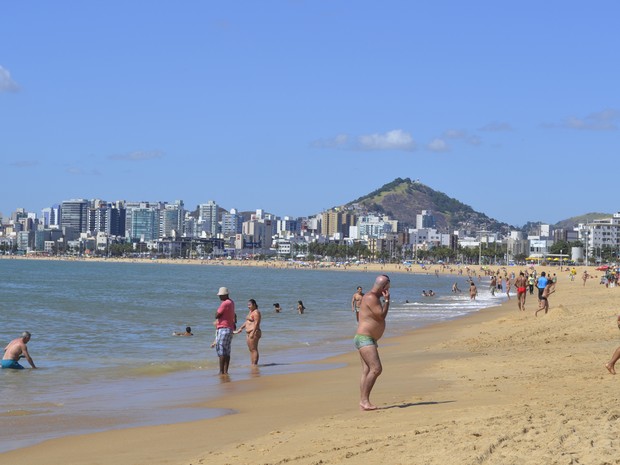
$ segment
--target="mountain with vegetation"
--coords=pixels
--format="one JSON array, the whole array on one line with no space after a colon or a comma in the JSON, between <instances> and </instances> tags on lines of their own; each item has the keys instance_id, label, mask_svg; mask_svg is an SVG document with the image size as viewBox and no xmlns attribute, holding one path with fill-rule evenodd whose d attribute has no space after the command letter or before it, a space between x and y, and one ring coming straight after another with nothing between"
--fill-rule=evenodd
<instances>
[{"instance_id":1,"label":"mountain with vegetation","mask_svg":"<svg viewBox=\"0 0 620 465\"><path fill-rule=\"evenodd\" d=\"M474 232L484 230L506 234L517 228L490 218L484 214L476 211L469 206L421 183L407 178L398 178L384 186L339 208L346 210L353 211L358 215L370 213L376 213L388 215L392 219L396 219L405 227L416 227L416 215L420 214L422 210L429 210L435 218L437 229L441 231L465 230Z\"/></svg>"}]
</instances>

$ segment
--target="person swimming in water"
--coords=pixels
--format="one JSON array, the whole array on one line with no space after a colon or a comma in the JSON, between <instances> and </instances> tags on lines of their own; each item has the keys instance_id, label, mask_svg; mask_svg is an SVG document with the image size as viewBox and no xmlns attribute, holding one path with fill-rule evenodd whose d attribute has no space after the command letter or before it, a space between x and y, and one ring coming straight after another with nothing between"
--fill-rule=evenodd
<instances>
[{"instance_id":1,"label":"person swimming in water","mask_svg":"<svg viewBox=\"0 0 620 465\"><path fill-rule=\"evenodd\" d=\"M193 334L190 326L187 326L185 330L185 332L173 332L173 336L193 336Z\"/></svg>"}]
</instances>

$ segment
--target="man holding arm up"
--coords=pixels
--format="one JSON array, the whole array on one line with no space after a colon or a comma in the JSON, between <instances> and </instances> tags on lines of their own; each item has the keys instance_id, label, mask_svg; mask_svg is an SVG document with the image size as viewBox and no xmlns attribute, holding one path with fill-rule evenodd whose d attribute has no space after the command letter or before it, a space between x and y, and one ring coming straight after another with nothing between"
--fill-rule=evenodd
<instances>
[{"instance_id":1,"label":"man holding arm up","mask_svg":"<svg viewBox=\"0 0 620 465\"><path fill-rule=\"evenodd\" d=\"M362 370L360 385L360 408L364 411L374 410L378 408L369 401L370 393L378 377L382 371L382 365L379 357L377 341L381 338L385 330L385 322L388 312L390 300L390 278L386 275L380 275L376 279L372 289L364 295L361 301L358 326L354 341L360 355ZM384 299L382 304L381 297Z\"/></svg>"}]
</instances>

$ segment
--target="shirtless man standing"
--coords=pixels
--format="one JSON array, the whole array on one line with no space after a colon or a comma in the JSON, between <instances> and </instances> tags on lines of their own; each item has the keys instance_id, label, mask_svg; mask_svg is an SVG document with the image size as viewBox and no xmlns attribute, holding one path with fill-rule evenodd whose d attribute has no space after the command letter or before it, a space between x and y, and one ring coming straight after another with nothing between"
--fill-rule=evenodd
<instances>
[{"instance_id":1,"label":"shirtless man standing","mask_svg":"<svg viewBox=\"0 0 620 465\"><path fill-rule=\"evenodd\" d=\"M26 359L32 368L36 368L34 363L27 350L27 344L31 338L31 333L24 331L21 337L13 340L5 347L2 362L1 364L2 368L17 369L23 369L24 367L17 361L22 357L26 358Z\"/></svg>"},{"instance_id":2,"label":"shirtless man standing","mask_svg":"<svg viewBox=\"0 0 620 465\"><path fill-rule=\"evenodd\" d=\"M372 289L364 295L361 302L357 332L354 338L355 345L360 355L362 370L360 385L360 409L365 411L378 409L369 400L370 393L378 377L382 371L382 366L378 352L377 341L382 337L386 325L385 321L389 310L390 294L390 278L386 275L380 275L376 279ZM383 305L380 300L382 296L384 300Z\"/></svg>"},{"instance_id":3,"label":"shirtless man standing","mask_svg":"<svg viewBox=\"0 0 620 465\"><path fill-rule=\"evenodd\" d=\"M515 286L517 289L518 303L518 307L520 311L525 311L525 305L527 286L527 280L525 276L524 272L520 272L519 276L515 279Z\"/></svg>"},{"instance_id":4,"label":"shirtless man standing","mask_svg":"<svg viewBox=\"0 0 620 465\"><path fill-rule=\"evenodd\" d=\"M362 291L362 287L358 285L356 292L357 293L354 293L352 297L351 304L352 312L354 312L356 317L356 321L360 322L359 321L359 310L361 305L362 299L364 295Z\"/></svg>"}]
</instances>

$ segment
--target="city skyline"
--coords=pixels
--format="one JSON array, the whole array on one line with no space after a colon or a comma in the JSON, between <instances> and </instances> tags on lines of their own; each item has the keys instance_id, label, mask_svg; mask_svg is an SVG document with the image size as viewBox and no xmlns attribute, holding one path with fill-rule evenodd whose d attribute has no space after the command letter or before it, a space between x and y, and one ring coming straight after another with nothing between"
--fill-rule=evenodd
<instances>
[{"instance_id":1,"label":"city skyline","mask_svg":"<svg viewBox=\"0 0 620 465\"><path fill-rule=\"evenodd\" d=\"M594 211L613 213L619 209L614 193L618 168L620 105L617 89L620 66L615 58L617 3L603 0L594 4L525 1L513 6L485 0L474 4L450 1L422 5L404 1L372 2L234 2L214 5L191 0L180 5L142 5L113 0L102 5L63 0L50 5L7 3L0 18L0 40L9 45L0 58L0 150L1 167L0 212L6 216L19 207L34 212L71 198L184 201L188 209L212 199L224 208L245 211L263 209L278 216L307 217L365 195L399 177L415 179L499 221L519 227L528 221L551 223Z\"/></svg>"}]
</instances>

